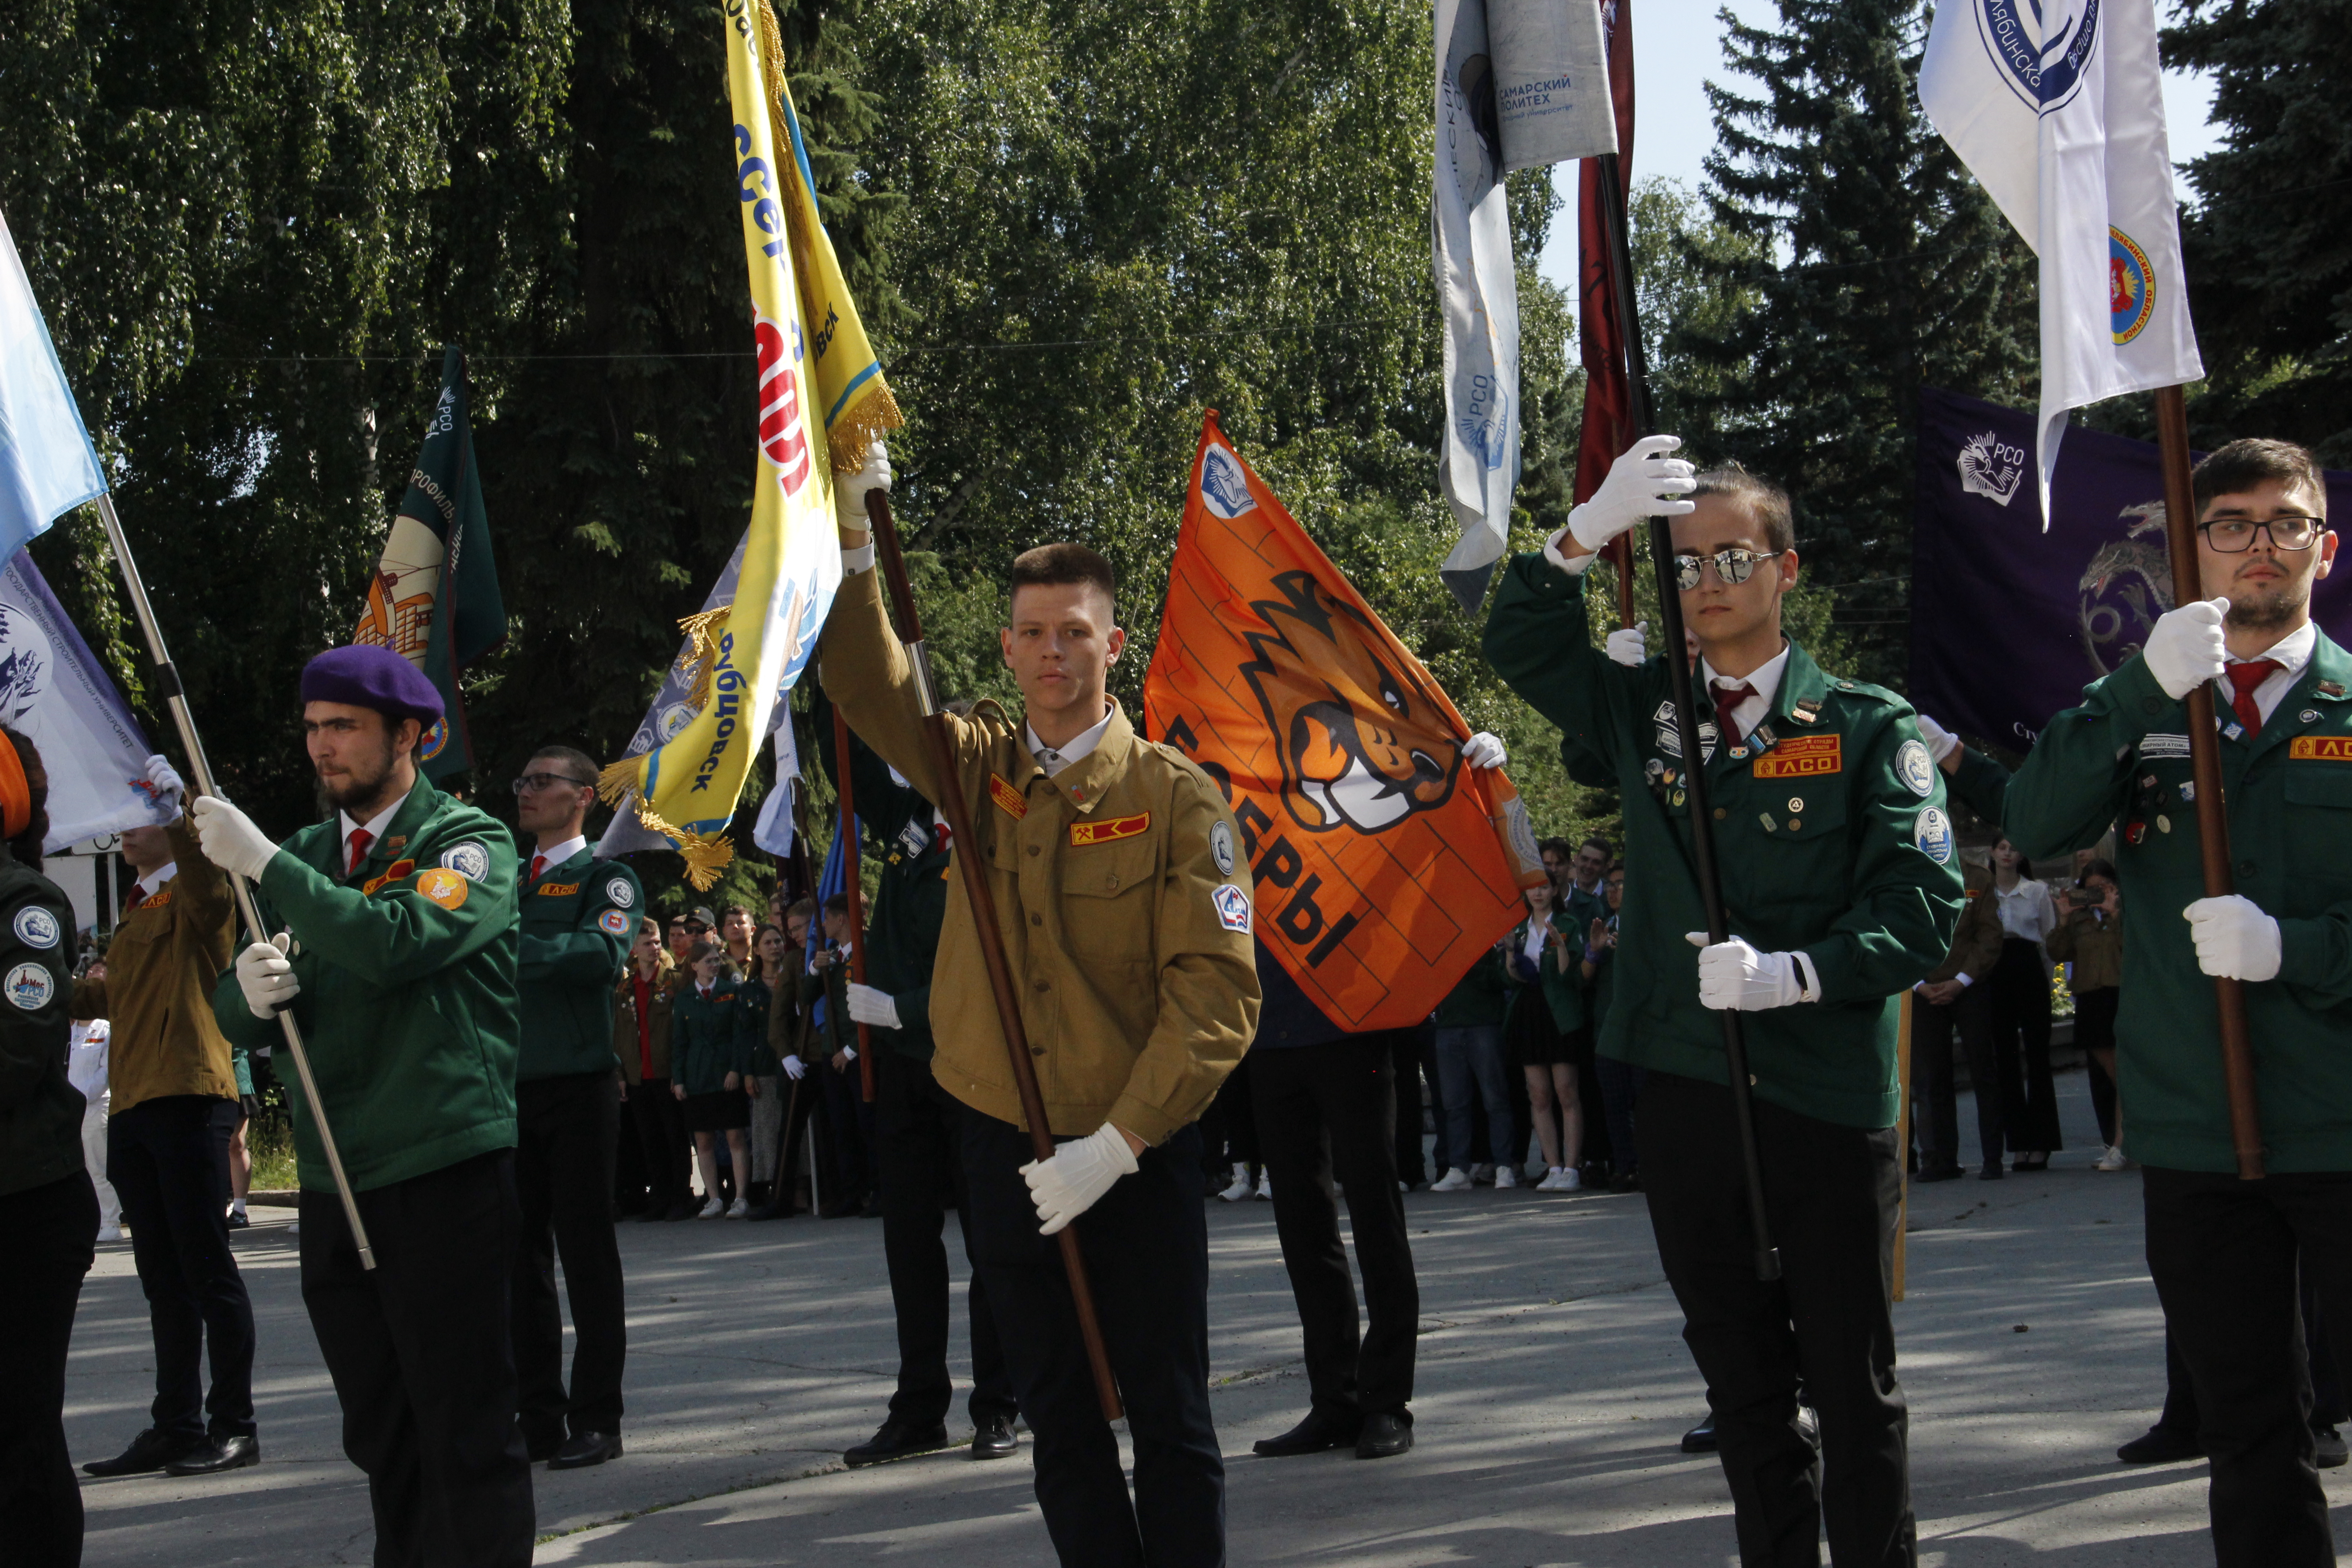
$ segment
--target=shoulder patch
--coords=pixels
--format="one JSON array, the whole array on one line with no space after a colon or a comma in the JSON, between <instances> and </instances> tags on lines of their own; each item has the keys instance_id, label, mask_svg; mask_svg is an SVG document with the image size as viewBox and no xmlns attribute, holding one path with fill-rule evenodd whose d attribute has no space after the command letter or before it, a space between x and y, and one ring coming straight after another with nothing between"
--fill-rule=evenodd
<instances>
[{"instance_id":1,"label":"shoulder patch","mask_svg":"<svg viewBox=\"0 0 2352 1568\"><path fill-rule=\"evenodd\" d=\"M487 877L489 864L487 847L479 842L470 840L453 846L439 857L440 868L456 872L468 880L478 881Z\"/></svg>"},{"instance_id":2,"label":"shoulder patch","mask_svg":"<svg viewBox=\"0 0 2352 1568\"><path fill-rule=\"evenodd\" d=\"M1252 930L1252 910L1247 895L1236 886L1229 883L1218 886L1213 890L1212 899L1221 925L1227 930L1245 933Z\"/></svg>"},{"instance_id":3,"label":"shoulder patch","mask_svg":"<svg viewBox=\"0 0 2352 1568\"><path fill-rule=\"evenodd\" d=\"M1921 809L1916 820L1913 834L1915 846L1924 854L1939 864L1948 864L1954 854L1954 838L1951 822L1943 811L1933 806Z\"/></svg>"},{"instance_id":4,"label":"shoulder patch","mask_svg":"<svg viewBox=\"0 0 2352 1568\"><path fill-rule=\"evenodd\" d=\"M605 898L618 910L627 910L634 906L635 900L635 888L628 878L616 876L608 880L604 888Z\"/></svg>"},{"instance_id":5,"label":"shoulder patch","mask_svg":"<svg viewBox=\"0 0 2352 1568\"><path fill-rule=\"evenodd\" d=\"M609 909L601 915L598 921L599 928L607 934L617 937L629 936L632 923L631 917L621 909Z\"/></svg>"},{"instance_id":6,"label":"shoulder patch","mask_svg":"<svg viewBox=\"0 0 2352 1568\"><path fill-rule=\"evenodd\" d=\"M1898 748L1894 765L1898 779L1916 795L1924 798L1933 794L1935 764L1925 744L1919 739L1906 740Z\"/></svg>"},{"instance_id":7,"label":"shoulder patch","mask_svg":"<svg viewBox=\"0 0 2352 1568\"><path fill-rule=\"evenodd\" d=\"M1230 826L1222 819L1213 825L1210 835L1210 851L1220 876L1232 876L1235 864L1234 839Z\"/></svg>"},{"instance_id":8,"label":"shoulder patch","mask_svg":"<svg viewBox=\"0 0 2352 1568\"><path fill-rule=\"evenodd\" d=\"M55 980L46 964L26 961L15 966L6 976L4 984L8 1002L16 1008L26 1011L36 1011L46 1005L55 994Z\"/></svg>"},{"instance_id":9,"label":"shoulder patch","mask_svg":"<svg viewBox=\"0 0 2352 1568\"><path fill-rule=\"evenodd\" d=\"M424 872L416 879L415 892L446 910L456 910L466 902L470 891L469 879L455 868L437 868Z\"/></svg>"},{"instance_id":10,"label":"shoulder patch","mask_svg":"<svg viewBox=\"0 0 2352 1568\"><path fill-rule=\"evenodd\" d=\"M992 773L990 776L989 792L991 798L998 807L1017 820L1025 817L1027 807L1024 795L999 774Z\"/></svg>"},{"instance_id":11,"label":"shoulder patch","mask_svg":"<svg viewBox=\"0 0 2352 1568\"><path fill-rule=\"evenodd\" d=\"M19 910L12 921L12 931L17 941L28 947L39 949L56 947L63 935L60 924L50 911L37 905L30 905Z\"/></svg>"},{"instance_id":12,"label":"shoulder patch","mask_svg":"<svg viewBox=\"0 0 2352 1568\"><path fill-rule=\"evenodd\" d=\"M415 864L413 859L404 858L395 861L381 874L362 884L362 894L372 894L387 884L404 879L415 871Z\"/></svg>"},{"instance_id":13,"label":"shoulder patch","mask_svg":"<svg viewBox=\"0 0 2352 1568\"><path fill-rule=\"evenodd\" d=\"M1069 836L1072 847L1084 847L1138 837L1149 830L1151 816L1148 812L1110 819L1077 821L1072 824Z\"/></svg>"}]
</instances>

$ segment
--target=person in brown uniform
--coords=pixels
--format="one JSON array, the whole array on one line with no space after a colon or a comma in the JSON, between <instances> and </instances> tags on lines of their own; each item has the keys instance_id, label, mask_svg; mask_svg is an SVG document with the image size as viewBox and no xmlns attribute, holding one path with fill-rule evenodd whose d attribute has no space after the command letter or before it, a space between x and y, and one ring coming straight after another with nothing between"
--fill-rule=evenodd
<instances>
[{"instance_id":1,"label":"person in brown uniform","mask_svg":"<svg viewBox=\"0 0 2352 1568\"><path fill-rule=\"evenodd\" d=\"M70 1004L73 1018L111 1020L107 1167L131 1232L135 1266L150 1310L157 1389L148 1426L115 1458L85 1464L84 1470L100 1477L163 1470L180 1476L216 1473L257 1464L260 1457L251 1386L256 1334L249 1297L231 1250L229 1146L242 1118L230 1044L214 1017L211 992L230 958L235 916L226 876L205 858L180 805L183 781L161 755L148 759L150 787L173 815L168 826L133 828L123 834L121 851L137 876L100 977L77 981ZM213 1381L207 1397L199 1373L208 1338Z\"/></svg>"},{"instance_id":2,"label":"person in brown uniform","mask_svg":"<svg viewBox=\"0 0 2352 1568\"><path fill-rule=\"evenodd\" d=\"M1023 719L983 700L966 717L948 717L956 775L938 778L911 668L885 616L865 521L864 495L889 479L878 443L863 471L836 482L845 574L821 642L824 686L856 733L927 799L970 802L973 840L952 850L982 858L1056 1153L1034 1162L986 972L974 913L960 879L952 882L932 978L933 1077L960 1104L971 1250L997 1320L1016 1398L1034 1436L1035 1493L1062 1563L1212 1566L1224 1563L1223 1475L1207 1395L1205 1184L1196 1121L1252 1038L1261 999L1253 955L1251 889L1231 816L1214 783L1179 751L1141 739L1105 684L1123 645L1109 563L1075 542L1042 546L1015 560L1003 653L1024 694ZM1099 1412L1055 1235L1080 1215L1084 1258L1133 1439L1134 1494L1128 1493L1117 1439Z\"/></svg>"},{"instance_id":3,"label":"person in brown uniform","mask_svg":"<svg viewBox=\"0 0 2352 1568\"><path fill-rule=\"evenodd\" d=\"M1965 904L1947 959L1915 988L1913 1090L1919 1106L1919 1182L1953 1180L1963 1173L1958 1162L1954 1057L1955 1033L1976 1090L1982 1179L2000 1179L2004 1142L1991 1023L1991 989L1983 983L2000 961L2003 935L1995 899L1983 896L1993 883L1989 869L1963 861Z\"/></svg>"},{"instance_id":4,"label":"person in brown uniform","mask_svg":"<svg viewBox=\"0 0 2352 1568\"><path fill-rule=\"evenodd\" d=\"M688 1172L691 1151L679 1106L671 1090L670 1009L677 966L663 943L662 928L653 917L640 917L629 963L616 985L614 1032L625 1108L635 1137L640 1141L650 1194L640 1218L648 1222L689 1218L694 1213Z\"/></svg>"}]
</instances>

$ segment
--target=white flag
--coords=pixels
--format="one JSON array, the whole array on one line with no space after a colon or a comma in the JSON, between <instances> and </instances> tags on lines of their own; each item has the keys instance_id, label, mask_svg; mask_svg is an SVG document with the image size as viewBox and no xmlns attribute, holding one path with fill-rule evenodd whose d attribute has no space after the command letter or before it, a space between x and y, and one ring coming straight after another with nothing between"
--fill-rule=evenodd
<instances>
[{"instance_id":1,"label":"white flag","mask_svg":"<svg viewBox=\"0 0 2352 1568\"><path fill-rule=\"evenodd\" d=\"M0 571L0 722L27 736L37 749L49 779L47 808L51 820L43 852L47 854L96 836L143 826L163 826L167 819L146 783L146 760L153 750L117 689L56 600L27 552L19 550Z\"/></svg>"},{"instance_id":2,"label":"white flag","mask_svg":"<svg viewBox=\"0 0 2352 1568\"><path fill-rule=\"evenodd\" d=\"M1499 139L1507 172L1619 152L1600 0L1486 0L1496 87Z\"/></svg>"},{"instance_id":3,"label":"white flag","mask_svg":"<svg viewBox=\"0 0 2352 1568\"><path fill-rule=\"evenodd\" d=\"M771 720L773 736L774 781L755 824L752 839L759 847L779 857L791 853L795 827L793 803L800 780L795 735L788 698L781 693Z\"/></svg>"},{"instance_id":4,"label":"white flag","mask_svg":"<svg viewBox=\"0 0 2352 1568\"><path fill-rule=\"evenodd\" d=\"M1475 613L1495 563L1506 552L1512 490L1520 473L1518 329L1515 268L1503 174L1494 73L1488 49L1485 0L1436 0L1435 156L1432 217L1433 268L1442 312L1445 424L1441 448L1440 485L1464 532L1440 574L1468 613Z\"/></svg>"},{"instance_id":5,"label":"white flag","mask_svg":"<svg viewBox=\"0 0 2352 1568\"><path fill-rule=\"evenodd\" d=\"M5 220L0 216L0 559L11 558L64 511L98 497L107 487Z\"/></svg>"},{"instance_id":6,"label":"white flag","mask_svg":"<svg viewBox=\"0 0 2352 1568\"><path fill-rule=\"evenodd\" d=\"M2069 410L2112 395L2197 381L2203 375L2187 301L2162 103L2154 0L1938 0L1920 74L1920 100L1930 120L2039 257L2042 391L2037 452L2042 515L2047 528L2049 489Z\"/></svg>"}]
</instances>

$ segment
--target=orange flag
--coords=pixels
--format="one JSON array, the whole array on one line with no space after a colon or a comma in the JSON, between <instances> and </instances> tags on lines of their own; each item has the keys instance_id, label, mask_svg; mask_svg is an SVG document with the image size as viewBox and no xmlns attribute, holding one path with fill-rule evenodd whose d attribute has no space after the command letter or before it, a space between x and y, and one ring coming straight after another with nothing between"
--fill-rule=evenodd
<instances>
[{"instance_id":1,"label":"orange flag","mask_svg":"<svg viewBox=\"0 0 2352 1568\"><path fill-rule=\"evenodd\" d=\"M1410 1026L1423 1021L1483 952L1526 914L1517 890L1544 878L1526 809L1501 771L1469 769L1461 755L1471 731L1438 686L1221 435L1213 409L1205 416L1175 554L1158 646L1144 688L1147 733L1192 756L1223 788L1239 826L1258 906L1256 934L1327 1016L1355 1032Z\"/></svg>"}]
</instances>

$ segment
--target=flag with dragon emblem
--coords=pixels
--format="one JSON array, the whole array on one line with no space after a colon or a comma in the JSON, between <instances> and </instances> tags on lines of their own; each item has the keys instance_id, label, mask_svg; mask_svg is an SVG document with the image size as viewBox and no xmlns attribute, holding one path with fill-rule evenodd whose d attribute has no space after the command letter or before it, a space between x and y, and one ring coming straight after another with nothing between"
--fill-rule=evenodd
<instances>
[{"instance_id":1,"label":"flag with dragon emblem","mask_svg":"<svg viewBox=\"0 0 2352 1568\"><path fill-rule=\"evenodd\" d=\"M1472 731L1433 679L1222 436L1213 409L1204 417L1155 653L1144 687L1147 733L1196 760L1228 795L1258 897L1258 935L1325 1015L1353 1032L1408 1026L1423 1021L1484 951L1525 915L1518 891L1544 875L1527 813L1504 773L1467 767L1461 752Z\"/></svg>"},{"instance_id":2,"label":"flag with dragon emblem","mask_svg":"<svg viewBox=\"0 0 2352 1568\"><path fill-rule=\"evenodd\" d=\"M649 747L605 768L600 786L607 800L679 849L696 888L708 889L733 855L724 833L769 728L773 707L806 667L841 575L832 496L832 473L859 465L873 437L901 423L819 217L812 174L791 102L776 20L766 1L722 0L736 183L748 265L758 384L757 471L749 531L733 564L733 593L681 623L688 638L674 672L678 699L667 704Z\"/></svg>"}]
</instances>

